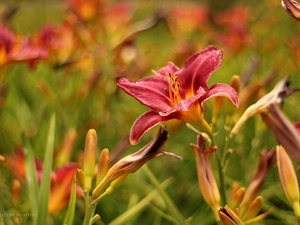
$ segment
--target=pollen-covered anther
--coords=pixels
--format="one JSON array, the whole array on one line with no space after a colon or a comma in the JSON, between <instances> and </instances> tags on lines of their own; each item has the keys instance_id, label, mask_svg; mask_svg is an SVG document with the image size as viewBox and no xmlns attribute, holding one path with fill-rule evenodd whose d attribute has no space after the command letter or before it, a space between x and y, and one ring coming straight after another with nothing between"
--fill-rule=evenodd
<instances>
[{"instance_id":1,"label":"pollen-covered anther","mask_svg":"<svg viewBox=\"0 0 300 225\"><path fill-rule=\"evenodd\" d=\"M174 75L170 73L169 74L169 94L171 101L173 105L174 106L178 104L181 100L181 98L179 92L180 83L178 81L178 76Z\"/></svg>"}]
</instances>

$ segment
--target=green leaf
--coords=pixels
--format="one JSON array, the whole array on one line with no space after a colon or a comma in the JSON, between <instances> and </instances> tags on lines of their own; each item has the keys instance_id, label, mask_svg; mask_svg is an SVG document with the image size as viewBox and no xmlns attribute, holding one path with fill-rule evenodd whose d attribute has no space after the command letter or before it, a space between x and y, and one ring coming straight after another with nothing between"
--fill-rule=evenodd
<instances>
[{"instance_id":1,"label":"green leaf","mask_svg":"<svg viewBox=\"0 0 300 225\"><path fill-rule=\"evenodd\" d=\"M71 195L68 207L68 210L64 220L63 225L72 225L73 223L74 218L75 214L76 200L76 175L74 175L74 177L72 187Z\"/></svg>"},{"instance_id":2,"label":"green leaf","mask_svg":"<svg viewBox=\"0 0 300 225\"><path fill-rule=\"evenodd\" d=\"M145 209L154 198L159 196L160 195L158 190L154 190L151 192L144 198L139 202L122 214L109 223L109 225L121 225L126 223L132 218L138 214L141 213L142 210ZM162 189L167 187L170 182L170 180L167 180L161 184L161 187Z\"/></svg>"},{"instance_id":3,"label":"green leaf","mask_svg":"<svg viewBox=\"0 0 300 225\"><path fill-rule=\"evenodd\" d=\"M37 175L36 167L33 153L32 148L28 140L27 141L23 135L24 151L25 157L26 171L26 175L28 188L28 192L31 204L31 212L33 216L33 224L35 225L37 224L37 220L38 208L38 195L37 195L39 188L38 186Z\"/></svg>"},{"instance_id":4,"label":"green leaf","mask_svg":"<svg viewBox=\"0 0 300 225\"><path fill-rule=\"evenodd\" d=\"M169 212L174 220L174 224L175 223L179 225L185 225L190 224L185 219L174 203L162 187L161 185L150 169L146 166L148 165L144 165L142 168L144 169L144 171L152 183L157 189L159 193L164 200L167 206Z\"/></svg>"},{"instance_id":5,"label":"green leaf","mask_svg":"<svg viewBox=\"0 0 300 225\"><path fill-rule=\"evenodd\" d=\"M38 200L39 206L38 211L37 224L47 224L48 207L48 203L50 190L50 181L52 169L53 153L54 146L55 128L55 116L54 114L51 118L48 136L46 150L44 158L44 165L43 169L42 178L39 194L39 202Z\"/></svg>"}]
</instances>

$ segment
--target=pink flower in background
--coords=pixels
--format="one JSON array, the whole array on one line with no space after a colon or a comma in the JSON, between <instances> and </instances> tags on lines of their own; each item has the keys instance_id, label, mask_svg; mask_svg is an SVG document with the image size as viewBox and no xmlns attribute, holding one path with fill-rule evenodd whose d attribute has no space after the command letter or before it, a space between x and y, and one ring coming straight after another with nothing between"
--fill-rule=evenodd
<instances>
[{"instance_id":1,"label":"pink flower in background","mask_svg":"<svg viewBox=\"0 0 300 225\"><path fill-rule=\"evenodd\" d=\"M72 184L74 176L76 172L79 167L77 163L67 163L62 167L56 168L51 174L51 184L49 196L48 211L49 214L55 214L68 205L71 194ZM5 158L6 162L5 164L8 169L13 172L14 176L18 179L22 181L26 180L26 166L24 152L23 148L19 148L15 154L7 155ZM43 167L43 162L35 158L36 171L38 183L40 183L42 179ZM76 194L77 198L83 197L83 193L80 187L77 184L76 190Z\"/></svg>"},{"instance_id":2,"label":"pink flower in background","mask_svg":"<svg viewBox=\"0 0 300 225\"><path fill-rule=\"evenodd\" d=\"M46 51L42 48L35 46L28 38L22 37L18 37L10 30L6 27L0 24L0 66L6 64L20 62L29 62L29 63L32 68L35 64L37 60L45 58L48 56L47 51Z\"/></svg>"},{"instance_id":3,"label":"pink flower in background","mask_svg":"<svg viewBox=\"0 0 300 225\"><path fill-rule=\"evenodd\" d=\"M209 46L201 52L193 55L187 59L182 69L171 63L155 72L154 76L143 78L136 81L131 81L125 78L121 78L117 84L128 94L135 98L142 104L147 106L152 110L145 113L137 119L131 129L130 140L132 144L136 144L143 135L146 132L156 125L172 119L177 119L189 122L198 123L206 132L210 133L211 129L203 117L203 103L210 98L217 96L223 96L229 98L235 106L238 106L238 97L236 91L231 87L225 84L215 84L209 87L207 83L210 75L220 67L223 54L222 50L219 50L213 46Z\"/></svg>"}]
</instances>

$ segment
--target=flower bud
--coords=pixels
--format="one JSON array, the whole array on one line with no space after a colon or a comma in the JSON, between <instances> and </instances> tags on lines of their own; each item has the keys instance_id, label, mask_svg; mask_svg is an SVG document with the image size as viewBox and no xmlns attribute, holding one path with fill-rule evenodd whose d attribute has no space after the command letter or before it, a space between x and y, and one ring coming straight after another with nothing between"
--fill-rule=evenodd
<instances>
[{"instance_id":1,"label":"flower bud","mask_svg":"<svg viewBox=\"0 0 300 225\"><path fill-rule=\"evenodd\" d=\"M257 215L261 208L263 203L263 198L260 196L258 196L250 205L243 218L243 221L246 221L253 218Z\"/></svg>"},{"instance_id":2,"label":"flower bud","mask_svg":"<svg viewBox=\"0 0 300 225\"><path fill-rule=\"evenodd\" d=\"M223 105L224 99L222 96L216 96L214 99L214 103L212 115L212 125L215 125L216 124L219 117L219 115Z\"/></svg>"},{"instance_id":3,"label":"flower bud","mask_svg":"<svg viewBox=\"0 0 300 225\"><path fill-rule=\"evenodd\" d=\"M234 115L236 109L228 99L226 99L226 119L225 123L228 128L231 124L233 115ZM239 94L240 88L240 77L236 75L234 75L231 80L230 86L236 91L237 95Z\"/></svg>"},{"instance_id":4,"label":"flower bud","mask_svg":"<svg viewBox=\"0 0 300 225\"><path fill-rule=\"evenodd\" d=\"M116 179L117 180L112 181L109 187L106 189L105 194L110 194L123 183L126 179L128 175L128 173L126 174L124 174Z\"/></svg>"},{"instance_id":5,"label":"flower bud","mask_svg":"<svg viewBox=\"0 0 300 225\"><path fill-rule=\"evenodd\" d=\"M300 218L300 214L299 195L299 189L298 182L294 167L290 159L285 150L282 146L277 146L276 148L277 158L277 162L278 172L282 188L289 202L293 208L294 210L295 215L299 218Z\"/></svg>"},{"instance_id":6,"label":"flower bud","mask_svg":"<svg viewBox=\"0 0 300 225\"><path fill-rule=\"evenodd\" d=\"M244 197L245 193L245 188L243 187L239 188L238 190L235 194L233 198L234 199L230 199L230 207L234 209L240 205Z\"/></svg>"},{"instance_id":7,"label":"flower bud","mask_svg":"<svg viewBox=\"0 0 300 225\"><path fill-rule=\"evenodd\" d=\"M99 157L98 164L98 169L97 173L96 184L99 184L103 178L104 178L108 171L110 167L110 166L109 149L103 149Z\"/></svg>"},{"instance_id":8,"label":"flower bud","mask_svg":"<svg viewBox=\"0 0 300 225\"><path fill-rule=\"evenodd\" d=\"M69 162L71 157L72 152L74 149L74 145L77 137L77 133L76 129L72 128L73 129L69 129L64 140L62 145L57 155L56 154L56 158L55 162L57 167L59 167L63 166Z\"/></svg>"},{"instance_id":9,"label":"flower bud","mask_svg":"<svg viewBox=\"0 0 300 225\"><path fill-rule=\"evenodd\" d=\"M82 169L77 169L76 174L76 180L79 186L84 190L85 186L85 175Z\"/></svg>"},{"instance_id":10,"label":"flower bud","mask_svg":"<svg viewBox=\"0 0 300 225\"><path fill-rule=\"evenodd\" d=\"M20 204L21 200L21 184L19 180L15 179L14 178L12 185L12 202L15 207L16 207Z\"/></svg>"},{"instance_id":11,"label":"flower bud","mask_svg":"<svg viewBox=\"0 0 300 225\"><path fill-rule=\"evenodd\" d=\"M92 180L94 173L95 166L97 147L97 135L95 130L93 129L92 129L88 131L86 138L84 153L84 162L83 169L85 176L85 185L84 189L87 190L91 190Z\"/></svg>"}]
</instances>

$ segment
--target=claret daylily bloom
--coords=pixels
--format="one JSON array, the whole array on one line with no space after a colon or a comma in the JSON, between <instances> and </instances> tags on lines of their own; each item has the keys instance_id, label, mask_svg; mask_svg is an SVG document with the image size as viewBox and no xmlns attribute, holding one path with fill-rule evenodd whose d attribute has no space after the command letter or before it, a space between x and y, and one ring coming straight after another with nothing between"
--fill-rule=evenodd
<instances>
[{"instance_id":1,"label":"claret daylily bloom","mask_svg":"<svg viewBox=\"0 0 300 225\"><path fill-rule=\"evenodd\" d=\"M79 166L75 163L67 163L62 167L56 168L56 170L51 173L51 184L49 196L48 213L52 215L58 212L67 206L70 198L73 178ZM6 167L13 172L16 178L21 181L21 187L22 189L23 182L26 178L26 172L25 157L23 148L19 148L16 154L9 155L5 157L6 162L5 163ZM37 159L35 159L37 178L38 183L40 183L42 179L43 166L43 162ZM76 197L79 198L83 197L83 193L78 185L76 188Z\"/></svg>"},{"instance_id":2,"label":"claret daylily bloom","mask_svg":"<svg viewBox=\"0 0 300 225\"><path fill-rule=\"evenodd\" d=\"M136 120L131 130L130 138L131 144L136 144L143 135L150 129L156 125L172 119L176 119L199 124L206 133L211 133L211 129L203 117L203 103L210 98L217 96L223 96L229 98L236 107L238 106L238 97L236 91L228 85L224 84L215 84L209 87L207 83L211 74L219 68L223 55L222 51L213 46L209 46L201 52L193 55L187 59L182 69L171 63L155 72L154 76L147 77L136 81L131 81L125 78L121 78L117 84L128 94L137 99L140 103L149 107L151 111L145 113Z\"/></svg>"}]
</instances>

